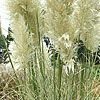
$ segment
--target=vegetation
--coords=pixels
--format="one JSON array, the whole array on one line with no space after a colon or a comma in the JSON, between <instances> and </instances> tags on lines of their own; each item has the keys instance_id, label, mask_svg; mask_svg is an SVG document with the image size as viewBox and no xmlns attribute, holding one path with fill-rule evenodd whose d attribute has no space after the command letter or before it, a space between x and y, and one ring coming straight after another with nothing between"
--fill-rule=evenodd
<instances>
[{"instance_id":1,"label":"vegetation","mask_svg":"<svg viewBox=\"0 0 100 100\"><path fill-rule=\"evenodd\" d=\"M0 99L3 100L100 100L100 81L99 72L100 68L98 60L99 60L99 52L98 54L100 39L100 26L99 28L100 22L100 11L99 0L52 0L46 0L46 4L44 5L40 3L40 0L7 0L7 8L9 11L11 23L11 28L13 32L11 36L15 39L10 43L9 48L4 37L1 33L2 40L6 50L9 60L10 68L12 67L10 72L0 74Z\"/></svg>"},{"instance_id":2,"label":"vegetation","mask_svg":"<svg viewBox=\"0 0 100 100\"><path fill-rule=\"evenodd\" d=\"M9 31L7 37L4 36L5 35L0 34L0 65L1 63L5 63L9 62L5 60L8 58L5 46L4 42L2 38L2 36L4 37L7 47L9 47L10 42L14 40L13 39L10 34Z\"/></svg>"}]
</instances>

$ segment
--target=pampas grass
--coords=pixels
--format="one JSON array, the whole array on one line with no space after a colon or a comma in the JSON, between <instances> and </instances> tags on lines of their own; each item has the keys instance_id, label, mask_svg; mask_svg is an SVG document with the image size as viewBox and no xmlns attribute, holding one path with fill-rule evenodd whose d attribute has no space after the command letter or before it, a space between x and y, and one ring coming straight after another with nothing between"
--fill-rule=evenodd
<instances>
[{"instance_id":1,"label":"pampas grass","mask_svg":"<svg viewBox=\"0 0 100 100\"><path fill-rule=\"evenodd\" d=\"M100 17L99 18L100 9L99 0L86 0L88 1L81 0L77 0L73 5L73 9L74 9L72 18L73 20L72 25L75 24L74 26L76 27L76 30L78 30L78 34L79 34L81 41L82 39L84 43L87 48L93 52L97 51L98 50L98 46L100 42L100 28L98 27L100 23L99 19Z\"/></svg>"},{"instance_id":2,"label":"pampas grass","mask_svg":"<svg viewBox=\"0 0 100 100\"><path fill-rule=\"evenodd\" d=\"M99 91L100 84L100 80L97 76L97 71L93 76L93 70L95 66L93 62L77 62L77 52L79 40L82 39L87 48L91 50L92 52L96 51L99 44L99 37L97 41L97 36L99 36L99 8L98 4L99 0L87 0L88 1L80 0L76 0L78 1L72 0L46 0L46 5L41 5L39 0L10 0L6 3L7 8L9 11L10 18L12 31L13 31L12 36L14 40L10 45L9 50L10 48L11 56L6 46L6 48L9 58L9 60L12 66L11 73L10 71L8 77L8 73L2 72L1 77L4 77L4 81L0 82L0 92L2 91L4 93L0 97L1 100L8 99L17 100L95 100L99 100L100 96ZM53 61L51 62L46 46L42 39L44 34L44 33L48 35L52 42L54 46L53 51ZM57 61L55 58L55 48L58 52ZM90 45L94 43L94 40L97 44ZM13 85L13 88L7 84ZM89 43L91 37L92 42ZM3 38L5 45L7 44ZM90 39L85 37L90 36ZM5 91L5 86L6 88L7 91ZM97 2L94 4L94 1ZM93 10L96 9L96 12ZM5 81L6 79L7 77L7 81ZM5 65L8 66L10 65Z\"/></svg>"}]
</instances>

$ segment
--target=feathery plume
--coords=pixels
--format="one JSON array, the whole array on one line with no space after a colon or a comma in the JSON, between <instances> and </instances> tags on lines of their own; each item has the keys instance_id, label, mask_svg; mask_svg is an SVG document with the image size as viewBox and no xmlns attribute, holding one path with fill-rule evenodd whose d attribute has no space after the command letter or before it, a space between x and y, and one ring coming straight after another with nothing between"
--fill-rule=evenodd
<instances>
[{"instance_id":1,"label":"feathery plume","mask_svg":"<svg viewBox=\"0 0 100 100\"><path fill-rule=\"evenodd\" d=\"M25 22L23 16L19 15L19 18L17 20L13 20L12 24L13 23L12 29L14 32L15 33L11 35L14 37L14 41L12 42L11 43L9 47L10 50L12 54L12 59L15 66L15 67L19 68L20 67L27 67L27 64L30 58L31 47L30 46L30 38L28 29L25 24Z\"/></svg>"},{"instance_id":2,"label":"feathery plume","mask_svg":"<svg viewBox=\"0 0 100 100\"><path fill-rule=\"evenodd\" d=\"M73 5L74 12L73 13L72 19L71 21L72 25L77 32L79 36L80 39L83 40L84 43L88 49L94 52L98 50L98 48L100 41L100 26L99 28L100 24L100 15L97 15L100 13L100 9L99 0L76 0Z\"/></svg>"},{"instance_id":3,"label":"feathery plume","mask_svg":"<svg viewBox=\"0 0 100 100\"><path fill-rule=\"evenodd\" d=\"M43 7L40 6L40 4L39 0L7 0L7 1L6 5L7 3L7 8L10 13L10 19L12 20L15 19L16 21L20 14L21 15L24 17L25 23L27 26L28 24L28 28L30 32L34 33L34 37L33 35L34 41L34 46L36 46L38 41L38 40L37 37L38 39L37 31L38 33L37 28L37 24L39 24L39 28L41 29L41 38L43 33L44 33L43 28L44 30L43 26L44 22L43 24L44 17L43 19L43 12L42 14L43 10ZM37 17L39 21L39 23L37 23L37 22Z\"/></svg>"},{"instance_id":4,"label":"feathery plume","mask_svg":"<svg viewBox=\"0 0 100 100\"><path fill-rule=\"evenodd\" d=\"M73 12L72 3L73 5L73 0L53 0L53 3L52 0L47 0L47 9L46 22L46 26L48 30L47 35L48 33L48 35L54 43L57 49L60 53L61 55L61 59L65 62L63 63L67 63L73 58L74 54L74 50L76 45L74 43L75 38L73 34L71 33L75 32L71 29L71 25L70 22L71 16Z\"/></svg>"}]
</instances>

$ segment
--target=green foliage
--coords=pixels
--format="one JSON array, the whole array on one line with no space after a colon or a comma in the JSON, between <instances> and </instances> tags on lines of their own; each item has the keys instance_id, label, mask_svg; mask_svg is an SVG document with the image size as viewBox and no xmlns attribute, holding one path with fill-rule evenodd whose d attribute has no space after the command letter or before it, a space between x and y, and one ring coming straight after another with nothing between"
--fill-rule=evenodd
<instances>
[{"instance_id":1,"label":"green foliage","mask_svg":"<svg viewBox=\"0 0 100 100\"><path fill-rule=\"evenodd\" d=\"M6 60L8 57L5 45L6 43L7 47L8 48L11 41L13 41L13 39L11 35L9 33L6 38L3 34L0 34L0 63L6 63ZM4 42L5 39L5 44ZM4 41L3 39L4 37Z\"/></svg>"},{"instance_id":2,"label":"green foliage","mask_svg":"<svg viewBox=\"0 0 100 100\"><path fill-rule=\"evenodd\" d=\"M5 49L4 43L2 39L2 34L0 34L0 49Z\"/></svg>"}]
</instances>

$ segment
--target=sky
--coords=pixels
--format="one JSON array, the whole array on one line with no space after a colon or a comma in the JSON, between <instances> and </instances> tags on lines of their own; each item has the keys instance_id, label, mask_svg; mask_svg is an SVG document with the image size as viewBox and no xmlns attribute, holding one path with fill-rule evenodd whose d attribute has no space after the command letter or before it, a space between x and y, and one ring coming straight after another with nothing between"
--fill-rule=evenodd
<instances>
[{"instance_id":1,"label":"sky","mask_svg":"<svg viewBox=\"0 0 100 100\"><path fill-rule=\"evenodd\" d=\"M41 0L41 3L44 4L47 2L45 0Z\"/></svg>"},{"instance_id":2,"label":"sky","mask_svg":"<svg viewBox=\"0 0 100 100\"><path fill-rule=\"evenodd\" d=\"M8 13L5 7L5 0L0 0L0 12L1 20L0 18L1 22L2 33L6 36L8 34L7 30L8 32L8 28L10 21L9 23L9 18ZM45 4L45 0L41 0L41 3L44 4Z\"/></svg>"},{"instance_id":3,"label":"sky","mask_svg":"<svg viewBox=\"0 0 100 100\"><path fill-rule=\"evenodd\" d=\"M8 31L9 22L8 18L9 18L7 11L5 8L5 0L0 0L0 9L1 23L2 33L6 36L8 34L7 29Z\"/></svg>"}]
</instances>

